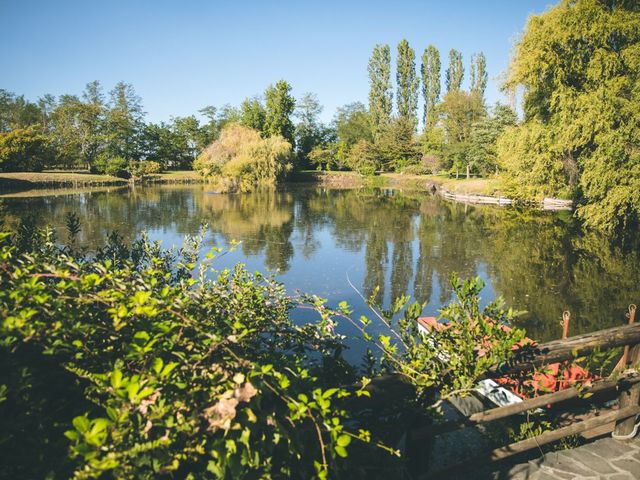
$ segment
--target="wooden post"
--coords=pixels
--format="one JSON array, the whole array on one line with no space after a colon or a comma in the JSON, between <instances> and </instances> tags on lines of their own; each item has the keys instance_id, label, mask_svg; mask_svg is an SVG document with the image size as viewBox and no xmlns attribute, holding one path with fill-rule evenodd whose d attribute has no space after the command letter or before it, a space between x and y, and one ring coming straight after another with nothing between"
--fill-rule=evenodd
<instances>
[{"instance_id":1,"label":"wooden post","mask_svg":"<svg viewBox=\"0 0 640 480\"><path fill-rule=\"evenodd\" d=\"M627 390L622 391L618 398L619 404L619 409L622 410L629 407L634 407L640 405L640 385L636 384ZM617 421L614 430L614 436L626 436L631 434L635 427L635 416L634 416Z\"/></svg>"},{"instance_id":2,"label":"wooden post","mask_svg":"<svg viewBox=\"0 0 640 480\"><path fill-rule=\"evenodd\" d=\"M570 310L569 312L568 310L563 312L563 319L562 324L563 330L562 335L562 339L567 339L569 326L570 318Z\"/></svg>"},{"instance_id":3,"label":"wooden post","mask_svg":"<svg viewBox=\"0 0 640 480\"><path fill-rule=\"evenodd\" d=\"M629 390L622 391L618 399L620 409L632 406L636 406L640 404L640 385L633 385ZM617 422L614 431L614 436L627 436L631 434L635 427L635 417L631 417ZM630 345L625 345L623 355L615 370L626 371L630 350ZM629 305L629 325L635 324L636 305ZM636 345L632 356L637 357L638 353L637 345ZM637 362L637 358L632 358L632 362Z\"/></svg>"}]
</instances>

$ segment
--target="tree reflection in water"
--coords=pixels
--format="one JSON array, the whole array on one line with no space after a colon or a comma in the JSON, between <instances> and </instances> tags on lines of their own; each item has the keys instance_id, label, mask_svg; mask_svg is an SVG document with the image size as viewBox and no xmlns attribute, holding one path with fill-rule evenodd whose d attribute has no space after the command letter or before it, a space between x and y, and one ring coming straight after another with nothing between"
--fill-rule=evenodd
<instances>
[{"instance_id":1,"label":"tree reflection in water","mask_svg":"<svg viewBox=\"0 0 640 480\"><path fill-rule=\"evenodd\" d=\"M406 293L421 302L429 301L431 313L452 297L448 279L455 270L462 278L480 274L488 282L486 296L502 295L511 307L528 312L519 321L535 339L546 340L559 337L562 310L572 311L571 334L621 324L628 303L637 302L640 289L635 278L638 261L638 249L619 246L594 233L582 231L569 214L468 206L449 203L428 194L369 189L333 190L314 188L294 188L283 191L268 190L239 195L213 194L204 186L183 185L101 189L82 193L10 197L2 198L0 213L8 226L15 225L21 216L32 215L39 224L53 224L63 239L66 213L75 212L82 221L81 243L89 247L100 245L107 234L116 229L128 241L146 230L166 244L179 243L183 235L196 233L203 222L209 223L211 234L206 243L227 245L233 240L241 241L240 252L230 259L257 263L257 268L279 272L289 288L324 294L333 302L354 297L344 278L349 267L362 270L357 286L367 298L379 286L378 299L385 302Z\"/></svg>"}]
</instances>

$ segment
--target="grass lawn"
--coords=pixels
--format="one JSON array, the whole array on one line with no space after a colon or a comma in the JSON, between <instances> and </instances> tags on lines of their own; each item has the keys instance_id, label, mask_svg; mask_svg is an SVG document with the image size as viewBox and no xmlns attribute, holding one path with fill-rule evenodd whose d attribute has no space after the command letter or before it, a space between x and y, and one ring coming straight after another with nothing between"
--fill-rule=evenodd
<instances>
[{"instance_id":1,"label":"grass lawn","mask_svg":"<svg viewBox=\"0 0 640 480\"><path fill-rule=\"evenodd\" d=\"M433 175L408 175L390 173L381 175L392 185L402 188L416 188L421 189L425 188L430 184L436 184L442 189L450 192L462 194L472 194L496 196L501 194L502 186L502 182L500 178L493 177L483 178L460 178L458 179L447 176Z\"/></svg>"}]
</instances>

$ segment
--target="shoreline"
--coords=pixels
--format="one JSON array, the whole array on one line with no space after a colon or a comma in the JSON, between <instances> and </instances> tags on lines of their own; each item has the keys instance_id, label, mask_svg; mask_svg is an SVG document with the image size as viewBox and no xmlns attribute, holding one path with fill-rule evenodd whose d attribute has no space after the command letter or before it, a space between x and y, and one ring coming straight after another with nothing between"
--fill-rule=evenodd
<instances>
[{"instance_id":1,"label":"shoreline","mask_svg":"<svg viewBox=\"0 0 640 480\"><path fill-rule=\"evenodd\" d=\"M129 180L107 175L78 172L47 171L43 172L14 172L0 173L0 193L9 193L24 192L30 190L61 188L79 188L127 186L132 185ZM170 171L165 173L150 175L137 184L170 184L203 183L203 181L195 171Z\"/></svg>"},{"instance_id":2,"label":"shoreline","mask_svg":"<svg viewBox=\"0 0 640 480\"><path fill-rule=\"evenodd\" d=\"M436 193L446 200L465 204L507 206L518 204L554 211L573 211L573 204L571 200L548 198L526 202L519 202L504 195L500 178L484 178L458 179L433 175L407 175L396 173L385 173L375 176L364 176L354 172L300 171L288 178L285 184L312 184L323 188L346 189L371 187L413 190ZM43 190L72 189L83 190L100 187L128 187L133 184L128 180L112 176L78 172L50 171L52 172L18 172L0 173L0 195L9 194L26 194L31 191ZM164 173L151 175L133 185L203 184L208 183L195 171L171 171Z\"/></svg>"}]
</instances>

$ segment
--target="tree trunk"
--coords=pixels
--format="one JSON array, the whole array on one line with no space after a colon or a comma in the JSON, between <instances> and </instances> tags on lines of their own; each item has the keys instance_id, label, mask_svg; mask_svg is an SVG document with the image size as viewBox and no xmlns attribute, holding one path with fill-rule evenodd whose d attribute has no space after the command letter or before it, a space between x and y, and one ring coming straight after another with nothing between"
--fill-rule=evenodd
<instances>
[{"instance_id":1,"label":"tree trunk","mask_svg":"<svg viewBox=\"0 0 640 480\"><path fill-rule=\"evenodd\" d=\"M468 164L466 167L466 176L467 180L470 179L470 167Z\"/></svg>"}]
</instances>

